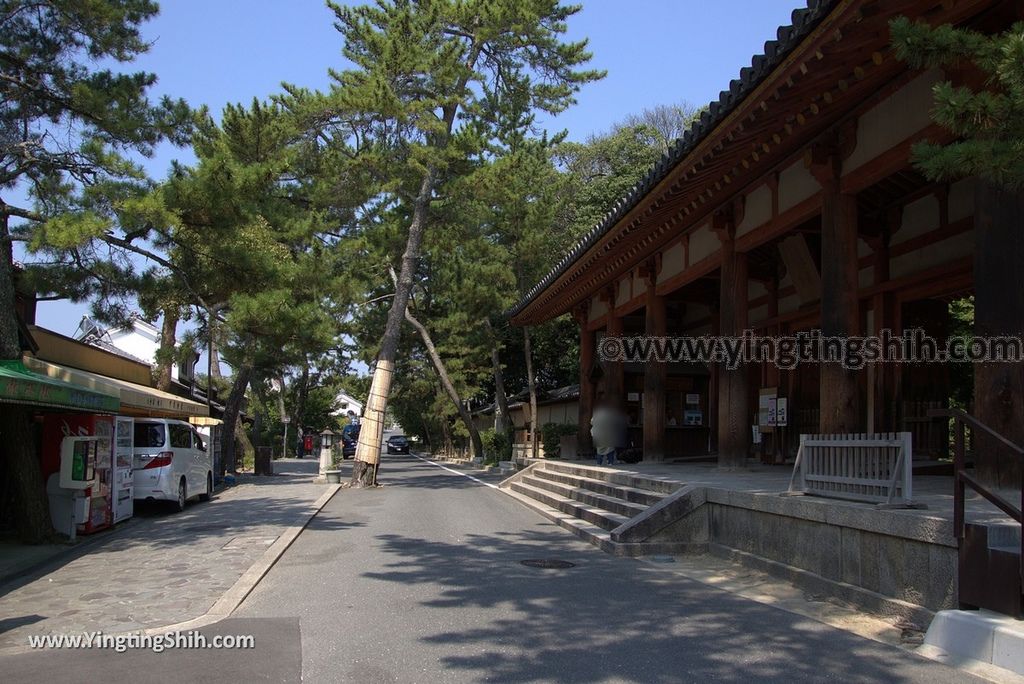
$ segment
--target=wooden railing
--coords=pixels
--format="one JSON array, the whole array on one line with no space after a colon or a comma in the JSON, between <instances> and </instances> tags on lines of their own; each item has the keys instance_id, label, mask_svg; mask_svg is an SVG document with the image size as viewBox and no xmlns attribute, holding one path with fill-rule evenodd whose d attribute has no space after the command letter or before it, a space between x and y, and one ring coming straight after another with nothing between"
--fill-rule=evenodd
<instances>
[{"instance_id":1,"label":"wooden railing","mask_svg":"<svg viewBox=\"0 0 1024 684\"><path fill-rule=\"evenodd\" d=\"M800 491L807 494L902 506L912 505L912 449L911 432L871 434L801 434L799 448L789 486L789 493Z\"/></svg>"},{"instance_id":2,"label":"wooden railing","mask_svg":"<svg viewBox=\"0 0 1024 684\"><path fill-rule=\"evenodd\" d=\"M977 447L978 441L974 433L984 433L1018 458L1024 459L1024 448L1009 440L961 409L940 409L929 411L929 416L951 418L953 422L954 438L954 530L958 543L962 545L965 532L965 494L967 485L1018 523L1024 524L1022 513L1024 509L1024 468L1022 466L1020 507L1015 506L1009 501L979 482L973 474L966 472L965 430L969 426L972 430L972 441ZM1024 534L1021 534L1021 557L1020 570L1022 582L1024 582Z\"/></svg>"}]
</instances>

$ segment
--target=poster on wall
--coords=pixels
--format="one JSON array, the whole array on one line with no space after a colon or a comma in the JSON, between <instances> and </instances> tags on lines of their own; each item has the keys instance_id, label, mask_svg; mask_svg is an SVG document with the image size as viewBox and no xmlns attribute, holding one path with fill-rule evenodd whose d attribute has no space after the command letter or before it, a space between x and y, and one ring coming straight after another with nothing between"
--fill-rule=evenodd
<instances>
[{"instance_id":1,"label":"poster on wall","mask_svg":"<svg viewBox=\"0 0 1024 684\"><path fill-rule=\"evenodd\" d=\"M775 425L779 427L786 427L788 424L788 400L785 398L777 398L776 402L775 419Z\"/></svg>"}]
</instances>

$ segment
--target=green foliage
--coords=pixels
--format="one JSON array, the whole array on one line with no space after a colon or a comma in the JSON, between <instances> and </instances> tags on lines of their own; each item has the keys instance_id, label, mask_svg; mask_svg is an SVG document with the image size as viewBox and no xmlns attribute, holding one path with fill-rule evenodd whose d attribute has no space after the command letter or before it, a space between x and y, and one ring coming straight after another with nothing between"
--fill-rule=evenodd
<instances>
[{"instance_id":1,"label":"green foliage","mask_svg":"<svg viewBox=\"0 0 1024 684\"><path fill-rule=\"evenodd\" d=\"M956 136L958 141L944 146L926 142L918 143L913 150L913 162L928 178L938 181L949 181L976 175L1012 190L1024 189L1024 23L1015 24L1003 34L991 35L945 25L934 27L904 17L894 20L890 26L896 56L916 68L973 65L987 77L983 89L978 90L944 81L934 87L935 106L932 112L933 119Z\"/></svg>"},{"instance_id":2,"label":"green foliage","mask_svg":"<svg viewBox=\"0 0 1024 684\"><path fill-rule=\"evenodd\" d=\"M950 403L952 407L970 410L973 398L974 380L974 372L972 364L966 363L954 363L949 365L950 381ZM970 342L974 335L974 295L949 302L949 311L951 324L950 339L957 338L964 340L965 344Z\"/></svg>"},{"instance_id":3,"label":"green foliage","mask_svg":"<svg viewBox=\"0 0 1024 684\"><path fill-rule=\"evenodd\" d=\"M501 461L510 461L512 457L512 437L510 433L506 432L500 432L492 428L488 428L480 433L484 449L484 463L490 465L496 465Z\"/></svg>"},{"instance_id":4,"label":"green foliage","mask_svg":"<svg viewBox=\"0 0 1024 684\"><path fill-rule=\"evenodd\" d=\"M98 64L130 61L148 49L138 27L157 12L157 4L148 0L0 0L0 149L0 193L19 187L27 189L33 206L17 206L0 197L0 240L6 240L8 231L36 257L28 266L27 281L40 292L63 294L75 300L93 299L112 308L96 311L102 319L124 318L122 301L130 298L138 287L136 266L129 257L137 252L131 242L144 235L130 235L134 221L155 211L149 196L151 184L127 154L149 155L160 140L186 141L194 119L184 101L165 98L153 106L146 96L156 77L146 72L119 73Z\"/></svg>"},{"instance_id":5,"label":"green foliage","mask_svg":"<svg viewBox=\"0 0 1024 684\"><path fill-rule=\"evenodd\" d=\"M573 425L550 423L545 423L541 429L541 441L545 458L560 458L560 441L562 436L572 435L577 433L577 426Z\"/></svg>"},{"instance_id":6,"label":"green foliage","mask_svg":"<svg viewBox=\"0 0 1024 684\"><path fill-rule=\"evenodd\" d=\"M367 306L355 309L350 328L365 361L372 362L395 338L384 329L389 308L404 306L407 285L402 285L396 298L389 271L397 271L404 252L417 262L412 310L430 332L460 396L478 395L488 376L487 361L492 342L481 325L482 317L497 316L511 301L520 277L507 257L507 247L496 221L494 191L502 186L495 168L507 148L529 139L535 110L557 113L572 104L577 89L604 74L579 68L590 58L585 41L565 42L566 21L581 8L561 5L555 0L384 0L373 5L346 7L330 2L351 68L331 72L335 84L329 93L312 93L289 85L279 101L308 127L306 136L322 144L323 168L337 180L329 187L342 190L330 204L342 219L336 250L346 252L350 278L366 295ZM403 332L391 400L395 416L409 432L437 445L451 446L465 429L452 422L453 411L447 407L417 338ZM408 240L413 222L426 227L421 259L419 242Z\"/></svg>"}]
</instances>

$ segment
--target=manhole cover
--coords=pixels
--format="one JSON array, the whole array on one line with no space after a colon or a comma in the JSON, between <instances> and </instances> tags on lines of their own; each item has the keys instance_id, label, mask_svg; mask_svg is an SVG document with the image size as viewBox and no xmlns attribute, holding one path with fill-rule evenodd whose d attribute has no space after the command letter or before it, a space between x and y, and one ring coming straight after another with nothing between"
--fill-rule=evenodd
<instances>
[{"instance_id":1,"label":"manhole cover","mask_svg":"<svg viewBox=\"0 0 1024 684\"><path fill-rule=\"evenodd\" d=\"M529 559L520 561L522 565L529 567L547 569L567 569L575 566L575 564L569 561L554 559Z\"/></svg>"}]
</instances>

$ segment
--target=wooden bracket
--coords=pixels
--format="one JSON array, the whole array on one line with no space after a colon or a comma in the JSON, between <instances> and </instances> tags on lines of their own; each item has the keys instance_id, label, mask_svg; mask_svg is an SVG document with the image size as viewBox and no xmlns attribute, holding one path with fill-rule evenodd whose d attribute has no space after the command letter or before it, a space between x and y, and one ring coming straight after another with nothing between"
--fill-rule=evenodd
<instances>
[{"instance_id":1,"label":"wooden bracket","mask_svg":"<svg viewBox=\"0 0 1024 684\"><path fill-rule=\"evenodd\" d=\"M659 252L641 264L638 270L639 276L644 279L649 287L655 285L662 266L662 254Z\"/></svg>"},{"instance_id":2,"label":"wooden bracket","mask_svg":"<svg viewBox=\"0 0 1024 684\"><path fill-rule=\"evenodd\" d=\"M814 176L823 187L837 187L842 175L842 164L855 150L857 143L857 122L851 119L826 133L808 147L804 156L804 165Z\"/></svg>"},{"instance_id":3,"label":"wooden bracket","mask_svg":"<svg viewBox=\"0 0 1024 684\"><path fill-rule=\"evenodd\" d=\"M735 219L735 210L736 204L731 204L720 209L713 214L711 227L713 231L722 243L735 239L735 227L737 222Z\"/></svg>"},{"instance_id":4,"label":"wooden bracket","mask_svg":"<svg viewBox=\"0 0 1024 684\"><path fill-rule=\"evenodd\" d=\"M589 300L588 300L573 307L572 311L572 315L575 321L581 326L586 326L589 321Z\"/></svg>"},{"instance_id":5,"label":"wooden bracket","mask_svg":"<svg viewBox=\"0 0 1024 684\"><path fill-rule=\"evenodd\" d=\"M769 189L771 196L771 216L773 219L778 217L779 211L779 183L780 175L778 171L776 171L768 175L766 183Z\"/></svg>"}]
</instances>

